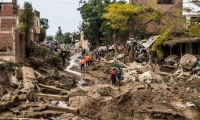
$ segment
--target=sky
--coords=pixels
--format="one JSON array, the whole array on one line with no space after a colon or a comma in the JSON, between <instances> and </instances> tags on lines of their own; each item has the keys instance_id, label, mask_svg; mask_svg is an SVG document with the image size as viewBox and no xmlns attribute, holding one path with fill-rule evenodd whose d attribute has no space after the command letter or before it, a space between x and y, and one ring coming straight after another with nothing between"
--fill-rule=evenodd
<instances>
[{"instance_id":1,"label":"sky","mask_svg":"<svg viewBox=\"0 0 200 120\"><path fill-rule=\"evenodd\" d=\"M67 32L71 32L78 31L78 27L82 20L82 19L78 10L77 12L77 8L79 8L79 1L81 0L18 0L18 5L20 5L20 7L23 7L24 2L28 2L32 3L33 9L35 9L40 12L40 18L46 18L49 20L49 24L50 28L47 30L47 34L48 36L50 35L54 36L58 30L59 25L60 26L62 30L63 33ZM12 0L1 0L1 2L12 2Z\"/></svg>"}]
</instances>

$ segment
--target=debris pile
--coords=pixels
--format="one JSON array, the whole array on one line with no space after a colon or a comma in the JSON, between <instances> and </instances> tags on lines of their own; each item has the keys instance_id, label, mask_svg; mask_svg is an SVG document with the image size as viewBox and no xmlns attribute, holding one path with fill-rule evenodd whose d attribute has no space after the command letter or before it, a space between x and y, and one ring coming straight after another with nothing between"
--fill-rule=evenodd
<instances>
[{"instance_id":1,"label":"debris pile","mask_svg":"<svg viewBox=\"0 0 200 120\"><path fill-rule=\"evenodd\" d=\"M50 101L65 101L68 99L67 92L72 88L76 87L77 80L78 76L73 75L64 71L60 71L59 68L52 64L50 65L46 62L40 62L40 59L35 58L27 60L24 64L27 66L22 65L13 69L15 71L9 71L6 62L1 62L0 65L1 72L0 81L0 87L1 91L0 96L1 99L0 104L0 119L27 118L45 118L50 119L50 117L55 117L60 116L65 113L72 113L77 116L79 110L76 108L72 108L65 106L58 106ZM39 63L41 67L37 67ZM59 63L56 63L58 67ZM49 58L52 59L57 59L55 58ZM54 68L51 70L49 69Z\"/></svg>"},{"instance_id":2,"label":"debris pile","mask_svg":"<svg viewBox=\"0 0 200 120\"><path fill-rule=\"evenodd\" d=\"M9 90L5 93L1 93L0 112L0 117L4 119L5 115L9 118L40 118L55 119L53 118L71 120L75 119L86 120L117 120L161 119L196 120L200 119L200 90L199 85L200 83L198 71L193 72L196 64L199 60L194 60L190 55L189 60L185 60L187 55L180 59L182 62L176 64L177 67L171 72L162 71L162 67L156 63L154 64L145 62L141 63L136 62L125 64L114 58L113 60L102 59L99 61L92 62L93 66L88 66L81 76L72 75L72 74L61 71L55 66L41 65L42 64L46 64L46 62L37 62L42 60L33 59L25 66L20 67L11 75L5 76L1 76L6 84L5 80L9 80ZM113 68L114 68L119 64L123 67L123 78L121 87L111 86L109 78L109 74ZM42 67L30 67L31 64L38 65L39 63ZM72 69L79 71L80 68L75 67ZM48 69L44 67L48 66Z\"/></svg>"}]
</instances>

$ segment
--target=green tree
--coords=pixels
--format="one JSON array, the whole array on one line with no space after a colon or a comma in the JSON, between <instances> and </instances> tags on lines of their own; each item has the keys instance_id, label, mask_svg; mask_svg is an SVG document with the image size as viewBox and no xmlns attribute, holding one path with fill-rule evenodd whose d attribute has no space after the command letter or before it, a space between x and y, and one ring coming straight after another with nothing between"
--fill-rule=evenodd
<instances>
[{"instance_id":1,"label":"green tree","mask_svg":"<svg viewBox=\"0 0 200 120\"><path fill-rule=\"evenodd\" d=\"M53 40L53 36L47 36L47 40Z\"/></svg>"},{"instance_id":2,"label":"green tree","mask_svg":"<svg viewBox=\"0 0 200 120\"><path fill-rule=\"evenodd\" d=\"M42 18L40 20L40 34L38 35L39 41L43 41L46 37L46 31L49 27L48 23L48 19Z\"/></svg>"},{"instance_id":3,"label":"green tree","mask_svg":"<svg viewBox=\"0 0 200 120\"><path fill-rule=\"evenodd\" d=\"M20 31L21 32L25 34L25 51L26 57L29 57L30 55L30 49L29 47L30 43L29 39L30 41L29 36L30 38L30 32L33 27L34 23L34 16L32 4L28 2L24 2L24 4L23 8L24 8L20 14L19 15L19 25L18 27Z\"/></svg>"},{"instance_id":4,"label":"green tree","mask_svg":"<svg viewBox=\"0 0 200 120\"><path fill-rule=\"evenodd\" d=\"M49 23L48 19L44 18L41 18L40 21L40 26L45 29L47 30L49 27L48 21Z\"/></svg>"},{"instance_id":5,"label":"green tree","mask_svg":"<svg viewBox=\"0 0 200 120\"><path fill-rule=\"evenodd\" d=\"M181 9L180 10L175 12L173 11L168 11L162 14L165 16L163 16L163 20L165 20L165 22L161 30L160 31L159 35L153 44L152 47L153 50L156 51L158 58L158 59L162 59L164 56L164 54L162 48L162 43L166 41L171 40L174 36L179 35L179 36L181 35L185 35L185 18L186 17L182 16L182 10L179 5L180 4L175 4L173 7L177 9Z\"/></svg>"},{"instance_id":6,"label":"green tree","mask_svg":"<svg viewBox=\"0 0 200 120\"><path fill-rule=\"evenodd\" d=\"M80 32L75 32L73 35L73 39L76 40L80 40L80 34L81 36Z\"/></svg>"},{"instance_id":7,"label":"green tree","mask_svg":"<svg viewBox=\"0 0 200 120\"><path fill-rule=\"evenodd\" d=\"M109 5L108 4L112 3L111 0L89 0L91 1L87 2L79 8L78 9L80 12L81 16L83 20L82 24L81 22L80 30L84 35L85 39L88 39L92 46L93 44L94 46L99 44L100 39L106 38L110 31L109 30L104 21L106 21L106 19L102 17L105 12L105 7Z\"/></svg>"},{"instance_id":8,"label":"green tree","mask_svg":"<svg viewBox=\"0 0 200 120\"><path fill-rule=\"evenodd\" d=\"M139 33L143 33L147 32L145 30L147 29L144 29L146 24L150 21L157 20L161 20L162 16L162 13L153 9L149 7L145 7L140 5L130 4L126 4L122 2L117 3L109 4L105 9L107 12L102 16L107 19L107 25L108 25L117 32L117 31L121 33L128 31L132 35L128 37L140 37L140 34L136 34L139 32L137 31L142 31ZM155 14L150 14L153 13ZM157 18L159 17L160 19Z\"/></svg>"},{"instance_id":9,"label":"green tree","mask_svg":"<svg viewBox=\"0 0 200 120\"><path fill-rule=\"evenodd\" d=\"M58 30L56 33L56 38L55 36L56 40L58 40L60 42L64 41L63 38L64 38L61 27L59 25Z\"/></svg>"},{"instance_id":10,"label":"green tree","mask_svg":"<svg viewBox=\"0 0 200 120\"><path fill-rule=\"evenodd\" d=\"M68 44L72 42L71 34L72 35L70 32L66 32L65 34L64 32L64 38L62 42L66 44Z\"/></svg>"}]
</instances>

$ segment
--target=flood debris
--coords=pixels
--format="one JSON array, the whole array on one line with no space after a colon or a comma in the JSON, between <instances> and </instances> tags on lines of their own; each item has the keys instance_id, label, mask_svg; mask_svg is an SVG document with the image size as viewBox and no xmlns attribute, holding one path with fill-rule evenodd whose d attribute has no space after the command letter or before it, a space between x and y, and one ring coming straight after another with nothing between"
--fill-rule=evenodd
<instances>
[{"instance_id":1,"label":"flood debris","mask_svg":"<svg viewBox=\"0 0 200 120\"><path fill-rule=\"evenodd\" d=\"M5 119L7 118L12 119L36 119L41 118L48 119L51 117L55 117L60 116L65 113L71 113L75 115L79 115L79 109L66 106L57 106L50 103L50 101L55 100L67 101L69 97L68 95L69 89L74 87L76 83L75 75L68 73L67 75L65 71L61 71L56 68L52 69L53 73L48 69L50 69L46 62L39 62L35 59L28 59L29 63L35 63L33 64L29 64L25 63L27 66L22 65L17 68L15 68L13 72L8 71L5 61L1 63L0 68L3 70L0 74L0 88L3 93L0 96L0 118ZM43 71L40 69L33 66L40 63L44 65ZM63 93L67 96L62 96ZM67 82L66 80L67 77Z\"/></svg>"},{"instance_id":2,"label":"flood debris","mask_svg":"<svg viewBox=\"0 0 200 120\"><path fill-rule=\"evenodd\" d=\"M200 82L199 78L198 71L193 72L192 69L196 68L197 60L189 55L187 55L182 57L180 61L178 61L178 56L168 58L170 59L165 61L171 66L176 66L170 71L165 71L164 66L157 63L153 63L145 61L125 63L119 59L116 59L114 55L112 59L104 59L93 61L92 65L86 67L85 71L80 73L79 69L80 69L76 62L77 57L71 57L76 71L72 71L73 65L70 65L69 71L76 72L78 75L60 70L54 66L48 67L44 61L44 63L39 60L33 59L30 63L36 62L34 65L42 64L40 69L36 67L31 67L30 64L23 65L18 68L17 72L3 76L0 80L5 82L10 87L1 93L0 112L0 118L10 115L10 118L46 119L87 120L134 120L147 119L151 120L156 119L166 119L170 120L174 119L183 120L197 120L200 118L199 93L200 89L199 86ZM116 68L119 64L122 68L123 72L123 79L120 86L111 85L109 74L113 68ZM0 68L5 69L4 63L0 64ZM0 89L3 86L0 83Z\"/></svg>"}]
</instances>

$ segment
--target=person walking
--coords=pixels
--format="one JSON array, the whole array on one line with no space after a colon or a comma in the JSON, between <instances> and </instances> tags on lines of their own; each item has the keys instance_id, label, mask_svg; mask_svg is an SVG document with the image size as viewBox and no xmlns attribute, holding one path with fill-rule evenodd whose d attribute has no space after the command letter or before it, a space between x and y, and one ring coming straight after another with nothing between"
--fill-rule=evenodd
<instances>
[{"instance_id":1,"label":"person walking","mask_svg":"<svg viewBox=\"0 0 200 120\"><path fill-rule=\"evenodd\" d=\"M84 66L86 62L84 57L82 57L81 61L80 59L81 71L86 69L84 67Z\"/></svg>"},{"instance_id":2,"label":"person walking","mask_svg":"<svg viewBox=\"0 0 200 120\"><path fill-rule=\"evenodd\" d=\"M89 65L91 65L93 60L92 52L91 51L89 58Z\"/></svg>"},{"instance_id":3,"label":"person walking","mask_svg":"<svg viewBox=\"0 0 200 120\"><path fill-rule=\"evenodd\" d=\"M116 84L116 69L114 68L110 75L109 74L111 81L111 83L114 87Z\"/></svg>"},{"instance_id":4,"label":"person walking","mask_svg":"<svg viewBox=\"0 0 200 120\"><path fill-rule=\"evenodd\" d=\"M89 66L89 58L88 54L85 54L86 66Z\"/></svg>"},{"instance_id":5,"label":"person walking","mask_svg":"<svg viewBox=\"0 0 200 120\"><path fill-rule=\"evenodd\" d=\"M116 72L116 85L119 86L120 86L122 78L123 78L123 73L120 65L118 65Z\"/></svg>"},{"instance_id":6,"label":"person walking","mask_svg":"<svg viewBox=\"0 0 200 120\"><path fill-rule=\"evenodd\" d=\"M61 57L63 62L63 67L65 65L66 53L66 51L62 51L61 53Z\"/></svg>"}]
</instances>

